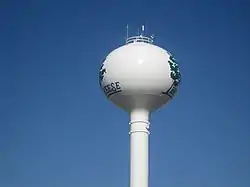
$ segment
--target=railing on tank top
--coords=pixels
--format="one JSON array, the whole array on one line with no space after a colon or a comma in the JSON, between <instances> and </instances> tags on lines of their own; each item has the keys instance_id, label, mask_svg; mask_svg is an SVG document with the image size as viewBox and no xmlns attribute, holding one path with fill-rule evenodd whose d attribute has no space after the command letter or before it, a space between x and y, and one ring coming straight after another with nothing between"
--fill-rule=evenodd
<instances>
[{"instance_id":1,"label":"railing on tank top","mask_svg":"<svg viewBox=\"0 0 250 187\"><path fill-rule=\"evenodd\" d=\"M141 42L152 44L153 43L153 39L149 37L146 37L141 35L139 36L133 36L126 39L126 44L132 43Z\"/></svg>"}]
</instances>

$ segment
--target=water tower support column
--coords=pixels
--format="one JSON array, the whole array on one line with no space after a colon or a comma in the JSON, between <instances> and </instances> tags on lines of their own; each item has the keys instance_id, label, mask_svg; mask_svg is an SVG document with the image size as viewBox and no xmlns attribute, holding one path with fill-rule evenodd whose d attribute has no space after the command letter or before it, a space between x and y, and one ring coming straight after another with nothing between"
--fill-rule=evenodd
<instances>
[{"instance_id":1,"label":"water tower support column","mask_svg":"<svg viewBox=\"0 0 250 187\"><path fill-rule=\"evenodd\" d=\"M131 118L130 125L130 139L131 143L130 148L130 187L148 187L148 149L149 145L148 141L149 135L149 113L147 110L143 109L136 109L131 112L130 117Z\"/></svg>"}]
</instances>

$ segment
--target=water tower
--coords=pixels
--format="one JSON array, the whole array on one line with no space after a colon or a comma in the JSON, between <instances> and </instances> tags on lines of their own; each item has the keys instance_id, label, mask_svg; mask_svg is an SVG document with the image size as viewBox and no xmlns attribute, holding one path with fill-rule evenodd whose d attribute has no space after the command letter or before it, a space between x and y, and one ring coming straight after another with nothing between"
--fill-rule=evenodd
<instances>
[{"instance_id":1,"label":"water tower","mask_svg":"<svg viewBox=\"0 0 250 187\"><path fill-rule=\"evenodd\" d=\"M105 59L102 63L99 74L99 80L100 86L107 98L115 104L129 113L130 117L130 187L148 187L148 149L149 123L151 113L158 109L172 99L176 93L181 79L181 76L177 62L171 53L164 49L154 44L153 37L146 37L144 34L144 25L138 33L138 35L130 37L127 35L125 45L124 45L113 50Z\"/></svg>"}]
</instances>

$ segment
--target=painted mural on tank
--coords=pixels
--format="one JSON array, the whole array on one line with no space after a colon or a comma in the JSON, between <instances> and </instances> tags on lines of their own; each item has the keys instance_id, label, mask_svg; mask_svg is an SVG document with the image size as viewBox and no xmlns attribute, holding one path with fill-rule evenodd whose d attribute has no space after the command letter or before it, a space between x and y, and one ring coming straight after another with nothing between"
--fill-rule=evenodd
<instances>
[{"instance_id":1,"label":"painted mural on tank","mask_svg":"<svg viewBox=\"0 0 250 187\"><path fill-rule=\"evenodd\" d=\"M121 86L119 81L115 81L108 84L103 85L102 83L105 75L107 73L107 69L104 67L104 63L106 59L105 60L104 59L100 68L99 75L99 84L101 88L105 94L107 98L108 98L113 95L117 93L123 92L122 91Z\"/></svg>"},{"instance_id":2,"label":"painted mural on tank","mask_svg":"<svg viewBox=\"0 0 250 187\"><path fill-rule=\"evenodd\" d=\"M179 83L180 85L181 79L181 75L180 71L179 66L176 60L173 56L174 55L170 54L170 57L168 61L170 68L170 77L172 78L173 82L172 86L166 91L161 93L167 95L171 98L173 98L177 91L178 87Z\"/></svg>"}]
</instances>

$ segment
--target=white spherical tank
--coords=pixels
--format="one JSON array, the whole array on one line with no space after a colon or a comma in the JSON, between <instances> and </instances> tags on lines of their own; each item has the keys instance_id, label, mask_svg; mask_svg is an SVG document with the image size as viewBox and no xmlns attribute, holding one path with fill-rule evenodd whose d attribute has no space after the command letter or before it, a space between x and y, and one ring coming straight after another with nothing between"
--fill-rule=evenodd
<instances>
[{"instance_id":1,"label":"white spherical tank","mask_svg":"<svg viewBox=\"0 0 250 187\"><path fill-rule=\"evenodd\" d=\"M114 50L106 57L101 66L99 77L100 85L106 96L111 101L128 112L131 112L132 110L141 108L146 109L151 112L159 108L173 98L177 91L181 78L179 67L174 57L166 50L153 44L152 39L144 36L135 36L127 39L126 45L124 45Z\"/></svg>"}]
</instances>

